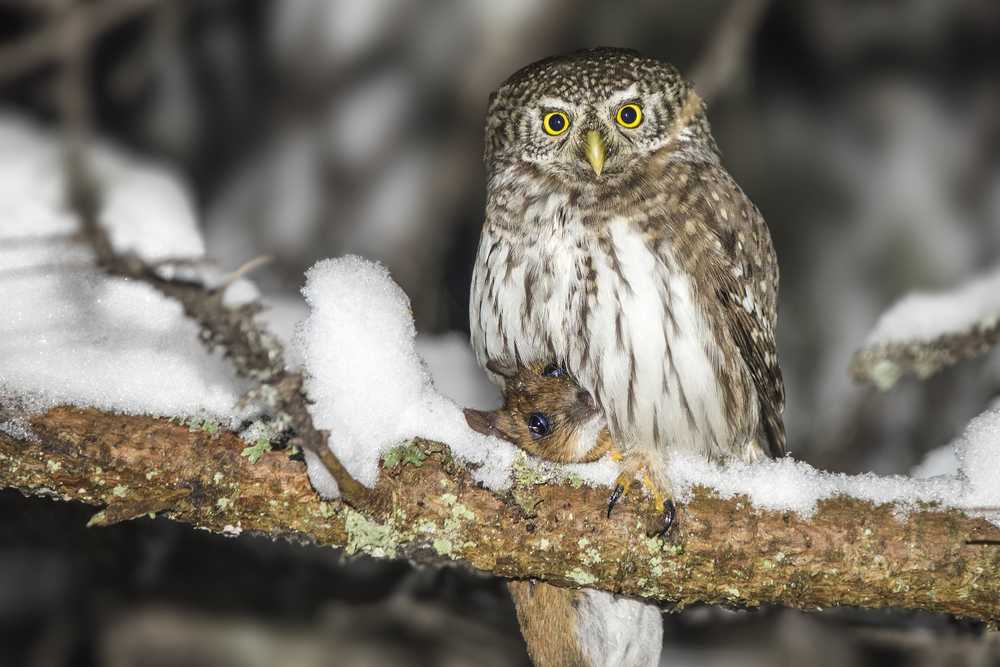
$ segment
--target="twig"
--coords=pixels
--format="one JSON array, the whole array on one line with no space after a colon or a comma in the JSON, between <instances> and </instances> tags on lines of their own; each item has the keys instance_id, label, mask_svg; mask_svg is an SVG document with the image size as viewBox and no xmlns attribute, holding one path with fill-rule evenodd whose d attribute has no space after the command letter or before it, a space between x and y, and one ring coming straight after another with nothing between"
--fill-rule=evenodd
<instances>
[{"instance_id":1,"label":"twig","mask_svg":"<svg viewBox=\"0 0 1000 667\"><path fill-rule=\"evenodd\" d=\"M105 0L97 2L77 4L46 23L44 27L0 49L0 83L4 83L61 60L67 38L88 42L123 22L140 14L153 5L158 0ZM86 26L84 33L73 35L81 24ZM50 5L54 3L38 3L42 5Z\"/></svg>"},{"instance_id":2,"label":"twig","mask_svg":"<svg viewBox=\"0 0 1000 667\"><path fill-rule=\"evenodd\" d=\"M223 289L252 272L272 262L273 258L267 255L262 255L249 260L223 278L219 288Z\"/></svg>"},{"instance_id":3,"label":"twig","mask_svg":"<svg viewBox=\"0 0 1000 667\"><path fill-rule=\"evenodd\" d=\"M769 0L731 0L731 4L696 64L693 68L691 78L700 96L707 102L717 99L732 83L742 68L747 54L749 41L759 24L769 4Z\"/></svg>"},{"instance_id":4,"label":"twig","mask_svg":"<svg viewBox=\"0 0 1000 667\"><path fill-rule=\"evenodd\" d=\"M964 544L995 535L995 526L957 511L923 508L899 518L896 507L842 497L822 501L812 517L756 509L744 498L722 499L702 488L680 509L676 527L668 540L647 537L641 527L655 520L643 498L628 496L610 521L603 516L607 489L518 481L504 497L479 486L441 444L415 442L425 455L415 464L402 457L382 469L372 493L382 501L380 511L364 516L339 503L325 503L311 490L302 465L277 452L268 452L255 465L239 454L244 445L233 433L192 431L168 420L63 408L26 418L36 439L0 432L0 486L106 507L96 525L160 509L170 518L229 535L243 531L345 548L347 552L433 564L460 564L508 578L533 578L562 586L595 588L683 606L698 602L744 606L778 604L804 609L842 605L925 610L990 621L1000 619L1000 550Z\"/></svg>"}]
</instances>

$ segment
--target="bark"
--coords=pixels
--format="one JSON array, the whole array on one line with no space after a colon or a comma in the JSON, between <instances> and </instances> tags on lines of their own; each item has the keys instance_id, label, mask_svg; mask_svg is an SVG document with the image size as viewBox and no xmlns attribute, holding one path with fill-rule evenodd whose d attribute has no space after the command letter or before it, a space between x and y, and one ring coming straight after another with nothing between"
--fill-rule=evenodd
<instances>
[{"instance_id":1,"label":"bark","mask_svg":"<svg viewBox=\"0 0 1000 667\"><path fill-rule=\"evenodd\" d=\"M240 454L245 444L230 433L193 430L169 420L61 407L27 419L32 435L0 431L0 486L103 507L90 522L99 526L154 512L229 536L244 531L346 549L347 553L406 559L423 564L459 564L508 578L537 578L560 586L597 588L681 607L698 602L744 606L779 604L806 610L841 605L919 609L994 622L1000 618L1000 547L988 542L1000 536L1000 530L981 519L929 507L898 519L892 506L876 506L849 497L824 501L812 517L753 509L745 499L722 500L703 488L678 509L677 525L667 538L647 538L643 527L654 521L641 498L627 496L610 520L604 516L608 490L518 480L511 491L501 496L479 487L442 444L417 441L387 455L366 516L338 502L323 502L311 489L302 465L280 452L267 453L255 465Z\"/></svg>"},{"instance_id":2,"label":"bark","mask_svg":"<svg viewBox=\"0 0 1000 667\"><path fill-rule=\"evenodd\" d=\"M926 341L890 342L871 346L857 352L852 361L850 371L855 381L873 384L883 391L891 388L902 377L910 375L925 379L948 367L984 355L1000 345L1000 314L983 320L969 329L948 334Z\"/></svg>"}]
</instances>

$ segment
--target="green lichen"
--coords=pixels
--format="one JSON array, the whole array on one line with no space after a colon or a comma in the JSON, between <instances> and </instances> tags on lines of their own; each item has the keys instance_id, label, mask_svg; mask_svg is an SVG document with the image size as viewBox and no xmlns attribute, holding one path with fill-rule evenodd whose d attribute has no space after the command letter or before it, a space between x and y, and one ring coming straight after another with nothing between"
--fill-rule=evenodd
<instances>
[{"instance_id":1,"label":"green lichen","mask_svg":"<svg viewBox=\"0 0 1000 667\"><path fill-rule=\"evenodd\" d=\"M328 519L334 516L335 512L329 503L324 501L321 501L318 506L320 515L324 518Z\"/></svg>"},{"instance_id":2,"label":"green lichen","mask_svg":"<svg viewBox=\"0 0 1000 667\"><path fill-rule=\"evenodd\" d=\"M346 508L345 526L348 534L348 543L346 547L346 553L350 555L364 553L379 558L395 558L398 550L398 543L396 533L392 523L384 524L377 523L350 508Z\"/></svg>"},{"instance_id":3,"label":"green lichen","mask_svg":"<svg viewBox=\"0 0 1000 667\"><path fill-rule=\"evenodd\" d=\"M596 582L597 578L592 574L579 568L575 568L566 574L567 578L581 586L588 586Z\"/></svg>"},{"instance_id":4,"label":"green lichen","mask_svg":"<svg viewBox=\"0 0 1000 667\"><path fill-rule=\"evenodd\" d=\"M573 489L578 489L583 486L584 482L583 478L579 474L575 473L570 473L565 477L565 481L569 483Z\"/></svg>"},{"instance_id":5,"label":"green lichen","mask_svg":"<svg viewBox=\"0 0 1000 667\"><path fill-rule=\"evenodd\" d=\"M411 465L415 467L420 467L423 463L427 456L422 448L411 442L392 449L383 457L383 464L386 469L392 469L400 465Z\"/></svg>"},{"instance_id":6,"label":"green lichen","mask_svg":"<svg viewBox=\"0 0 1000 667\"><path fill-rule=\"evenodd\" d=\"M448 538L435 538L432 543L432 545L436 553L443 556L453 556L453 543Z\"/></svg>"},{"instance_id":7,"label":"green lichen","mask_svg":"<svg viewBox=\"0 0 1000 667\"><path fill-rule=\"evenodd\" d=\"M452 508L452 517L457 520L462 519L468 521L474 521L477 516L462 503L455 503Z\"/></svg>"},{"instance_id":8,"label":"green lichen","mask_svg":"<svg viewBox=\"0 0 1000 667\"><path fill-rule=\"evenodd\" d=\"M874 364L870 371L870 376L877 387L882 391L886 391L892 388L898 381L902 375L902 369L895 363L891 361L883 359Z\"/></svg>"},{"instance_id":9,"label":"green lichen","mask_svg":"<svg viewBox=\"0 0 1000 667\"><path fill-rule=\"evenodd\" d=\"M279 436L289 428L289 418L285 415L268 421L262 420L256 420L240 434L241 439L248 443L247 447L242 450L241 454L249 459L251 463L257 463L264 453L272 450L272 443L278 441Z\"/></svg>"},{"instance_id":10,"label":"green lichen","mask_svg":"<svg viewBox=\"0 0 1000 667\"><path fill-rule=\"evenodd\" d=\"M430 546L440 555L452 557L456 555L457 547L469 548L475 546L473 542L462 542L463 528L462 523L476 521L476 515L465 505L459 502L456 495L450 493L446 493L441 496L441 500L444 505L451 507L450 516L446 518L440 527L429 521L422 522L415 530L419 533L436 535Z\"/></svg>"},{"instance_id":11,"label":"green lichen","mask_svg":"<svg viewBox=\"0 0 1000 667\"><path fill-rule=\"evenodd\" d=\"M581 559L585 565L594 565L602 561L602 558L596 548L590 547L583 552Z\"/></svg>"},{"instance_id":12,"label":"green lichen","mask_svg":"<svg viewBox=\"0 0 1000 667\"><path fill-rule=\"evenodd\" d=\"M256 464L264 454L272 449L271 443L269 439L261 437L252 445L245 448L241 451L241 455L249 459L251 464Z\"/></svg>"},{"instance_id":13,"label":"green lichen","mask_svg":"<svg viewBox=\"0 0 1000 667\"><path fill-rule=\"evenodd\" d=\"M120 484L115 486L112 490L112 494L116 497L125 497L128 491L128 487Z\"/></svg>"},{"instance_id":14,"label":"green lichen","mask_svg":"<svg viewBox=\"0 0 1000 667\"><path fill-rule=\"evenodd\" d=\"M188 429L192 432L204 432L213 435L219 432L221 427L218 421L210 417L191 417L187 422Z\"/></svg>"},{"instance_id":15,"label":"green lichen","mask_svg":"<svg viewBox=\"0 0 1000 667\"><path fill-rule=\"evenodd\" d=\"M516 484L523 486L533 486L545 484L553 478L552 473L547 471L531 459L523 452L519 450L514 459L512 465L513 476Z\"/></svg>"}]
</instances>

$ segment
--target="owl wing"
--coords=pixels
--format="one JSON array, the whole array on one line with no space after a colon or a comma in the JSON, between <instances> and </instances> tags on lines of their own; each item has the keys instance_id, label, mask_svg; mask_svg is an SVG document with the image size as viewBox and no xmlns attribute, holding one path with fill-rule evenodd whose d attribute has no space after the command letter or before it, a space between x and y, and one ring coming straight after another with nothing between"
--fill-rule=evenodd
<instances>
[{"instance_id":1,"label":"owl wing","mask_svg":"<svg viewBox=\"0 0 1000 667\"><path fill-rule=\"evenodd\" d=\"M724 320L753 381L759 405L761 425L765 441L759 444L772 457L785 456L785 433L782 415L785 403L783 377L778 362L775 337L777 307L778 267L769 231L761 213L726 172L720 168L704 174L705 191L713 193L704 200L712 212L708 217L720 242L719 265L713 274L719 276L716 295L725 312Z\"/></svg>"},{"instance_id":2,"label":"owl wing","mask_svg":"<svg viewBox=\"0 0 1000 667\"><path fill-rule=\"evenodd\" d=\"M751 375L758 399L762 429L767 442L761 444L771 457L777 458L785 455L785 434L782 416L785 400L783 377L777 362L776 347L773 329L769 322L754 312L749 312L745 298L741 295L739 283L731 279L725 281L718 294L720 301L727 307L730 332Z\"/></svg>"}]
</instances>

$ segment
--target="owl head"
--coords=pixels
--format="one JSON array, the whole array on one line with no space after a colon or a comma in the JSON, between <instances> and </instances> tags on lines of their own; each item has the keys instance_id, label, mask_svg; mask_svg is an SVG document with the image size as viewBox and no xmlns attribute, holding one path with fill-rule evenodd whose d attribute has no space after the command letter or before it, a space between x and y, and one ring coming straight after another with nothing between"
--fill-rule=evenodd
<instances>
[{"instance_id":1,"label":"owl head","mask_svg":"<svg viewBox=\"0 0 1000 667\"><path fill-rule=\"evenodd\" d=\"M602 47L550 58L529 65L514 74L491 96L486 128L485 159L488 170L515 163L529 163L545 174L576 183L610 183L645 173L650 160L717 161L717 151L708 125L702 101L674 67L631 50Z\"/></svg>"}]
</instances>

